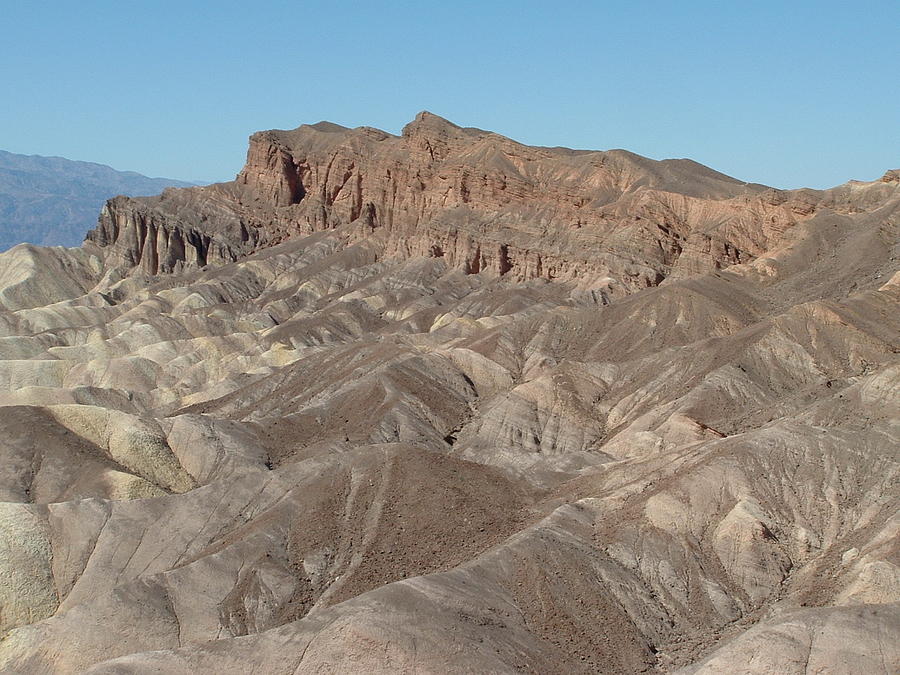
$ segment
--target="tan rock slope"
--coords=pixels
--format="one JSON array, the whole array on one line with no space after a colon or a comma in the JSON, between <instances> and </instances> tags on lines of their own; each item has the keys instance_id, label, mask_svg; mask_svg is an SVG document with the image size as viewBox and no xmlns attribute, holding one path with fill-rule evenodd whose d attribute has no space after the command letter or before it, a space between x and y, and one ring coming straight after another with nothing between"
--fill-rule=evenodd
<instances>
[{"instance_id":1,"label":"tan rock slope","mask_svg":"<svg viewBox=\"0 0 900 675\"><path fill-rule=\"evenodd\" d=\"M370 128L348 129L325 123L252 136L247 164L235 182L109 202L82 249L16 248L0 257L0 673L586 672L895 673L900 669L900 314L900 180L896 171L873 183L852 182L827 191L785 191L745 184L684 159L656 162L623 151L593 152L531 147L422 113L397 137Z\"/></svg>"}]
</instances>

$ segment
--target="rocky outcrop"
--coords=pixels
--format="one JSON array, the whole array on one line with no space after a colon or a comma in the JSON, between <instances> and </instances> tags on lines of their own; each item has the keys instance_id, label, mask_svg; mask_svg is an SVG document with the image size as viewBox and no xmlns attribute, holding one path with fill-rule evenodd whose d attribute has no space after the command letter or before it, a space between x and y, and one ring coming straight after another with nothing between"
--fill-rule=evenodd
<instances>
[{"instance_id":1,"label":"rocky outcrop","mask_svg":"<svg viewBox=\"0 0 900 675\"><path fill-rule=\"evenodd\" d=\"M185 268L194 268L233 261L251 252L260 245L261 229L250 230L237 219L229 217L217 220L214 228L204 226L211 216L193 209L186 211L183 205L186 194L190 204L196 187L174 196L169 191L158 197L137 199L120 196L108 201L101 212L97 227L88 233L87 241L102 247L108 266L138 271L152 275L177 272ZM166 208L177 203L175 214Z\"/></svg>"},{"instance_id":2,"label":"rocky outcrop","mask_svg":"<svg viewBox=\"0 0 900 675\"><path fill-rule=\"evenodd\" d=\"M782 239L785 230L813 215L822 203L840 211L847 200L816 191L781 191L744 183L687 160L654 161L621 150L594 152L528 147L487 131L460 127L424 111L398 137L367 127L348 129L329 123L305 125L291 131L267 131L251 135L246 164L234 182L184 190L168 190L161 197L111 200L88 239L106 248L111 263L155 274L234 260L264 246L321 231L339 229L349 243L370 239L386 258L433 257L467 273L526 280L534 278L566 280L614 294L656 285L667 277L692 275L751 261Z\"/></svg>"}]
</instances>

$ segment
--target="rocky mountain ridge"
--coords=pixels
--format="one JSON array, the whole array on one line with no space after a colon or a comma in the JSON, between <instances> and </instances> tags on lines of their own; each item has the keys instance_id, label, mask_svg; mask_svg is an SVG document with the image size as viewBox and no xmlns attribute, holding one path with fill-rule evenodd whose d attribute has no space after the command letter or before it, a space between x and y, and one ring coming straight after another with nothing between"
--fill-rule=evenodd
<instances>
[{"instance_id":1,"label":"rocky mountain ridge","mask_svg":"<svg viewBox=\"0 0 900 675\"><path fill-rule=\"evenodd\" d=\"M342 227L352 241L371 239L383 257L443 256L452 267L522 280L537 278L571 280L615 294L658 284L662 279L709 271L751 260L775 244L786 229L824 208L843 213L853 207L845 195L848 189L783 191L742 183L687 160L652 161L624 151L593 152L527 147L495 134L460 127L424 111L396 137L369 127L349 129L326 123L252 135L246 164L234 182L187 190L169 191L156 198L112 200L88 240L113 249L113 262L152 273L230 261L290 238ZM873 200L889 193L869 188Z\"/></svg>"}]
</instances>

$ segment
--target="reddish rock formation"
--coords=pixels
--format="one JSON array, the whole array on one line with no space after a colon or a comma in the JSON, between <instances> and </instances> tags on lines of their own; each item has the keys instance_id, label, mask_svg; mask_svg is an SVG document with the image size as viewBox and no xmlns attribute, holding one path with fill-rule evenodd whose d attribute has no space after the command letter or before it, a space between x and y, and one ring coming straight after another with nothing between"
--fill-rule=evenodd
<instances>
[{"instance_id":1,"label":"reddish rock formation","mask_svg":"<svg viewBox=\"0 0 900 675\"><path fill-rule=\"evenodd\" d=\"M620 150L595 152L525 146L491 132L460 127L424 111L397 137L369 127L349 129L325 122L288 131L264 131L251 136L246 165L234 181L201 188L169 190L159 197L110 200L89 240L108 248L107 258L118 265L154 273L233 260L288 238L338 228L352 241L370 237L383 257L423 256L444 257L449 265L471 273L568 280L618 293L658 284L666 277L696 274L751 260L779 240L785 229L813 214L822 201L840 211L840 195L811 191L781 191L738 181L688 160L655 161Z\"/></svg>"}]
</instances>

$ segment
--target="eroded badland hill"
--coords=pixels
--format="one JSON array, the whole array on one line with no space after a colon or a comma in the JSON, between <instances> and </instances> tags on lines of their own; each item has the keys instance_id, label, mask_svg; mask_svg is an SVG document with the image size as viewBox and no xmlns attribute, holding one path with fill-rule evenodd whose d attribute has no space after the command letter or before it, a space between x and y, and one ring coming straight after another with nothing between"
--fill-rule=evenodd
<instances>
[{"instance_id":1,"label":"eroded badland hill","mask_svg":"<svg viewBox=\"0 0 900 675\"><path fill-rule=\"evenodd\" d=\"M470 672L896 673L900 667L900 568L898 494L900 455L900 173L824 190L783 191L735 180L688 160L653 161L624 151L594 152L529 147L422 112L399 136L325 123L252 135L246 166L233 183L166 191L158 197L110 200L81 249L15 248L0 257L0 671L21 673Z\"/></svg>"}]
</instances>

